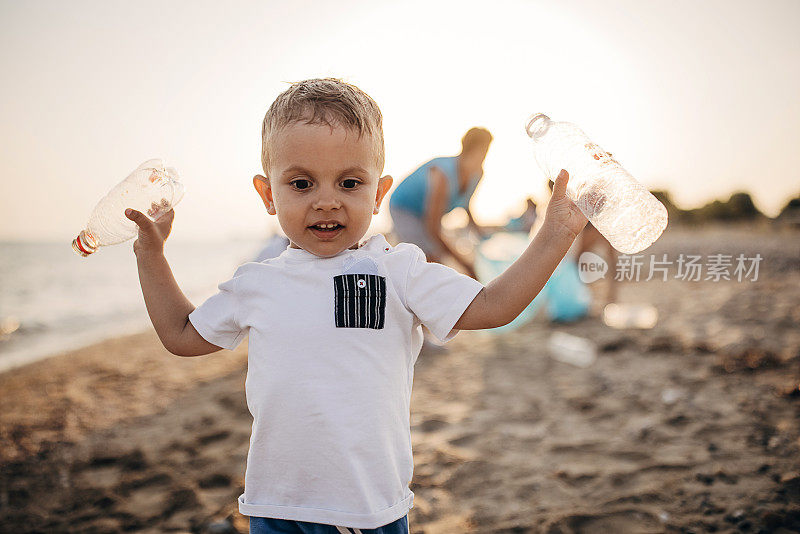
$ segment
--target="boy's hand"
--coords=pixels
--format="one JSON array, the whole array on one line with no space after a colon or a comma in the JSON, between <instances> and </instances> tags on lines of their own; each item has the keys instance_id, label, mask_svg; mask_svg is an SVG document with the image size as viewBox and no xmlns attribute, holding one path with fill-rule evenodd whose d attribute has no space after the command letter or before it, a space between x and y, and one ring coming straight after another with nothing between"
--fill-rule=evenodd
<instances>
[{"instance_id":1,"label":"boy's hand","mask_svg":"<svg viewBox=\"0 0 800 534\"><path fill-rule=\"evenodd\" d=\"M542 289L571 246L575 238L582 230L587 223L587 219L573 202L565 195L569 176L566 170L561 170L554 183L551 199L548 205L543 225L521 256L501 274L480 291L455 324L454 329L477 329L492 328L508 324L522 312Z\"/></svg>"},{"instance_id":2,"label":"boy's hand","mask_svg":"<svg viewBox=\"0 0 800 534\"><path fill-rule=\"evenodd\" d=\"M138 211L128 208L125 212L126 217L135 222L138 227L138 237L133 246L134 251L137 255L141 252L147 252L162 253L164 242L170 233L172 224L174 219L174 210L171 209L162 215L154 222L142 213Z\"/></svg>"},{"instance_id":3,"label":"boy's hand","mask_svg":"<svg viewBox=\"0 0 800 534\"><path fill-rule=\"evenodd\" d=\"M553 232L557 235L566 232L570 234L573 239L580 233L585 226L588 220L576 205L566 194L566 190L569 177L568 172L562 169L554 182L551 198L546 211L545 219L543 229Z\"/></svg>"}]
</instances>

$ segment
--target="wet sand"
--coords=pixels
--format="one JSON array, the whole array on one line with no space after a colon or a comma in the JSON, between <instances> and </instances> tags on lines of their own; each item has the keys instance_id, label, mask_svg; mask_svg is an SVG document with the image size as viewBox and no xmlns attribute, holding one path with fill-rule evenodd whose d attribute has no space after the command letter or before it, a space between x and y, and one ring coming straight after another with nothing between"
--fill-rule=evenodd
<instances>
[{"instance_id":1,"label":"wet sand","mask_svg":"<svg viewBox=\"0 0 800 534\"><path fill-rule=\"evenodd\" d=\"M758 282L658 280L621 283L619 301L653 303L659 311L659 323L653 330L612 330L594 315L574 324L554 325L540 318L510 333L463 332L442 352L423 352L416 367L411 415L415 473L411 486L417 497L409 518L413 533L508 532L800 532L800 344L800 233L725 228L669 231L647 254L739 254L763 254ZM197 358L180 358L167 354L153 332L108 341L0 375L0 532L247 532L247 519L236 512L236 497L241 493L251 420L244 399L246 347ZM561 363L548 356L547 339L554 330L590 339L598 348L597 361L585 369Z\"/></svg>"}]
</instances>

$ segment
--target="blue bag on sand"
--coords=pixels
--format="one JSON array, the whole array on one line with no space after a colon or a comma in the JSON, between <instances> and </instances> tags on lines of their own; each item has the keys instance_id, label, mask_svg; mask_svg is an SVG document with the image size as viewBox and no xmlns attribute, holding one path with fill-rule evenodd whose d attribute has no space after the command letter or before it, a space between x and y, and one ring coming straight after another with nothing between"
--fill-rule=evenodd
<instances>
[{"instance_id":1,"label":"blue bag on sand","mask_svg":"<svg viewBox=\"0 0 800 534\"><path fill-rule=\"evenodd\" d=\"M565 258L558 266L542 290L518 317L509 324L490 330L497 333L515 329L531 320L541 308L545 308L551 320L558 321L572 321L587 315L592 296L588 289L579 279L577 265L573 260ZM528 234L520 232L498 232L480 243L476 249L475 258L475 268L479 281L485 285L505 271L525 250L529 242Z\"/></svg>"},{"instance_id":2,"label":"blue bag on sand","mask_svg":"<svg viewBox=\"0 0 800 534\"><path fill-rule=\"evenodd\" d=\"M543 293L546 292L546 309L551 320L561 322L575 321L587 315L591 301L591 295L589 289L580 279L576 262L570 258L564 258L558 266L544 288Z\"/></svg>"}]
</instances>

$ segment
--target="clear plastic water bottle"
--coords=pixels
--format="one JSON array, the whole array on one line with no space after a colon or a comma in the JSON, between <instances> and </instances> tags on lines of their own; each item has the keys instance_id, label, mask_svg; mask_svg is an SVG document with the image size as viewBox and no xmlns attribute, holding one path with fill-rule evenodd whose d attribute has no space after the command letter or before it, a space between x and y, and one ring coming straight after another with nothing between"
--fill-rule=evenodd
<instances>
[{"instance_id":1,"label":"clear plastic water bottle","mask_svg":"<svg viewBox=\"0 0 800 534\"><path fill-rule=\"evenodd\" d=\"M132 208L145 214L154 221L174 207L182 199L185 190L174 168L165 166L164 162L158 158L143 163L99 201L95 207L84 230L73 240L72 247L77 254L84 256L94 253L99 247L121 243L138 235L138 226L125 216L125 208Z\"/></svg>"},{"instance_id":2,"label":"clear plastic water bottle","mask_svg":"<svg viewBox=\"0 0 800 534\"><path fill-rule=\"evenodd\" d=\"M594 363L596 359L596 348L593 342L587 339L571 335L564 332L554 331L548 340L548 347L551 357L558 361L579 367L584 368L588 367Z\"/></svg>"},{"instance_id":3,"label":"clear plastic water bottle","mask_svg":"<svg viewBox=\"0 0 800 534\"><path fill-rule=\"evenodd\" d=\"M562 168L570 174L567 194L602 235L606 237L614 248L625 254L634 254L650 246L661 234L666 227L668 218L666 208L641 184L637 181L608 153L595 144L573 123L552 121L546 114L539 113L531 116L527 121L526 130L533 141L535 159L547 178L554 180Z\"/></svg>"},{"instance_id":4,"label":"clear plastic water bottle","mask_svg":"<svg viewBox=\"0 0 800 534\"><path fill-rule=\"evenodd\" d=\"M623 304L611 303L606 305L603 311L603 321L607 326L618 329L632 328L637 329L652 329L658 323L658 312L656 308L648 304Z\"/></svg>"}]
</instances>

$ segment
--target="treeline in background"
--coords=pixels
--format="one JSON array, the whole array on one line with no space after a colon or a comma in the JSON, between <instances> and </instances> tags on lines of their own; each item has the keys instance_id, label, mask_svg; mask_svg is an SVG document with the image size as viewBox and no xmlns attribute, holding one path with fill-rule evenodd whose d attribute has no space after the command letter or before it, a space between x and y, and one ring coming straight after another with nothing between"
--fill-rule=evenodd
<instances>
[{"instance_id":1,"label":"treeline in background","mask_svg":"<svg viewBox=\"0 0 800 534\"><path fill-rule=\"evenodd\" d=\"M771 218L762 213L754 204L750 195L745 192L735 192L726 201L714 200L699 208L685 210L676 206L672 200L669 192L661 190L651 191L664 205L667 209L670 222L679 224L696 225L718 222L763 222L772 223L784 226L800 227L800 196L790 199L775 218Z\"/></svg>"}]
</instances>

